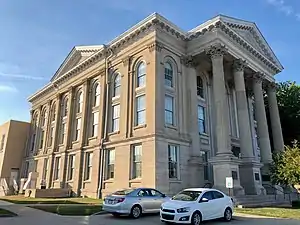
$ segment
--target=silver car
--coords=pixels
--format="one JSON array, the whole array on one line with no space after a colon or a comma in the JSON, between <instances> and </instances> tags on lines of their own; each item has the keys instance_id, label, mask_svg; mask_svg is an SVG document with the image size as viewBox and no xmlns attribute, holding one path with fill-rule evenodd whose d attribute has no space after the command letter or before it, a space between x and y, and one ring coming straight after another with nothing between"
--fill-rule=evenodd
<instances>
[{"instance_id":1,"label":"silver car","mask_svg":"<svg viewBox=\"0 0 300 225\"><path fill-rule=\"evenodd\" d=\"M110 213L115 216L119 216L123 214L125 215L129 215L134 218L138 218L144 213L158 213L160 210L161 204L171 199L156 189L148 188L137 188L135 189L125 189L117 191L105 197L103 204L103 210Z\"/></svg>"}]
</instances>

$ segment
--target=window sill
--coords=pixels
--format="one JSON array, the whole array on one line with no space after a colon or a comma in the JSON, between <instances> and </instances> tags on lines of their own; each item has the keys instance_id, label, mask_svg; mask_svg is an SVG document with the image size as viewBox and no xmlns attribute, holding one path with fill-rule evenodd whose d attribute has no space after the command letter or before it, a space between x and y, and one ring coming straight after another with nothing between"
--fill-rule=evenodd
<instances>
[{"instance_id":1,"label":"window sill","mask_svg":"<svg viewBox=\"0 0 300 225\"><path fill-rule=\"evenodd\" d=\"M208 137L210 136L206 133L199 133L200 136L208 138L206 137Z\"/></svg>"},{"instance_id":2,"label":"window sill","mask_svg":"<svg viewBox=\"0 0 300 225\"><path fill-rule=\"evenodd\" d=\"M172 91L175 91L174 85L172 86L170 86L164 85L165 89Z\"/></svg>"},{"instance_id":3,"label":"window sill","mask_svg":"<svg viewBox=\"0 0 300 225\"><path fill-rule=\"evenodd\" d=\"M64 144L59 144L58 146L59 148L64 146Z\"/></svg>"},{"instance_id":4,"label":"window sill","mask_svg":"<svg viewBox=\"0 0 300 225\"><path fill-rule=\"evenodd\" d=\"M115 134L120 134L120 131L115 131L110 133L109 132L108 136L117 135Z\"/></svg>"},{"instance_id":5,"label":"window sill","mask_svg":"<svg viewBox=\"0 0 300 225\"><path fill-rule=\"evenodd\" d=\"M143 91L146 87L147 86L140 86L142 87L137 87L135 88L135 92L139 92Z\"/></svg>"},{"instance_id":6,"label":"window sill","mask_svg":"<svg viewBox=\"0 0 300 225\"><path fill-rule=\"evenodd\" d=\"M165 124L165 127L170 129L177 130L177 127L173 125L169 124Z\"/></svg>"},{"instance_id":7,"label":"window sill","mask_svg":"<svg viewBox=\"0 0 300 225\"><path fill-rule=\"evenodd\" d=\"M97 136L93 137L89 137L88 140L89 141L96 140L97 138Z\"/></svg>"},{"instance_id":8,"label":"window sill","mask_svg":"<svg viewBox=\"0 0 300 225\"><path fill-rule=\"evenodd\" d=\"M177 183L181 183L182 181L180 179L174 178L169 178L169 182Z\"/></svg>"},{"instance_id":9,"label":"window sill","mask_svg":"<svg viewBox=\"0 0 300 225\"><path fill-rule=\"evenodd\" d=\"M104 179L104 183L113 183L114 182L114 178L109 179L105 180Z\"/></svg>"},{"instance_id":10,"label":"window sill","mask_svg":"<svg viewBox=\"0 0 300 225\"><path fill-rule=\"evenodd\" d=\"M74 182L73 178L72 180L67 180L66 183L73 183Z\"/></svg>"},{"instance_id":11,"label":"window sill","mask_svg":"<svg viewBox=\"0 0 300 225\"><path fill-rule=\"evenodd\" d=\"M114 97L112 97L112 101L116 101L120 99L120 95Z\"/></svg>"},{"instance_id":12,"label":"window sill","mask_svg":"<svg viewBox=\"0 0 300 225\"><path fill-rule=\"evenodd\" d=\"M79 140L75 140L77 141L72 141L72 144L79 144Z\"/></svg>"},{"instance_id":13,"label":"window sill","mask_svg":"<svg viewBox=\"0 0 300 225\"><path fill-rule=\"evenodd\" d=\"M83 183L91 183L91 179L87 179L89 180L84 180Z\"/></svg>"},{"instance_id":14,"label":"window sill","mask_svg":"<svg viewBox=\"0 0 300 225\"><path fill-rule=\"evenodd\" d=\"M135 130L147 127L147 124L140 124L142 125L138 125L133 128Z\"/></svg>"},{"instance_id":15,"label":"window sill","mask_svg":"<svg viewBox=\"0 0 300 225\"><path fill-rule=\"evenodd\" d=\"M137 178L134 178L130 180L129 179L129 183L141 183L142 179L141 177Z\"/></svg>"},{"instance_id":16,"label":"window sill","mask_svg":"<svg viewBox=\"0 0 300 225\"><path fill-rule=\"evenodd\" d=\"M203 102L207 101L204 99L206 98L201 97L198 95L197 94L197 99Z\"/></svg>"}]
</instances>

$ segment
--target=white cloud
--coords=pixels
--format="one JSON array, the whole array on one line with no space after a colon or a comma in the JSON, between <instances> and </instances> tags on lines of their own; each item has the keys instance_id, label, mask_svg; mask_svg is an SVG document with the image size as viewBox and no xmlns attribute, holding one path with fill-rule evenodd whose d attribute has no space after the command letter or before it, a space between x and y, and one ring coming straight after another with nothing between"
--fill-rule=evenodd
<instances>
[{"instance_id":1,"label":"white cloud","mask_svg":"<svg viewBox=\"0 0 300 225\"><path fill-rule=\"evenodd\" d=\"M0 83L0 92L13 93L17 93L18 91L15 87L8 85L1 85Z\"/></svg>"},{"instance_id":2,"label":"white cloud","mask_svg":"<svg viewBox=\"0 0 300 225\"><path fill-rule=\"evenodd\" d=\"M282 12L287 16L292 16L296 18L298 20L300 20L300 13L296 12L295 8L292 6L288 4L287 4L285 0L266 0L267 3L274 6L275 7L280 11Z\"/></svg>"},{"instance_id":3,"label":"white cloud","mask_svg":"<svg viewBox=\"0 0 300 225\"><path fill-rule=\"evenodd\" d=\"M31 76L19 74L11 74L1 73L0 71L0 77L10 78L14 79L18 79L33 80L46 80L46 78L44 77L35 76Z\"/></svg>"}]
</instances>

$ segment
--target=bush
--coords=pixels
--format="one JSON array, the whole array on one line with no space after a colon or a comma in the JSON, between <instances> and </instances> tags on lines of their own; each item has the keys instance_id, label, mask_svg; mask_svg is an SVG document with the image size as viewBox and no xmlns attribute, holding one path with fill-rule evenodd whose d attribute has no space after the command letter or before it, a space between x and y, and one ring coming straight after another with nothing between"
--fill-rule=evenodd
<instances>
[{"instance_id":1,"label":"bush","mask_svg":"<svg viewBox=\"0 0 300 225\"><path fill-rule=\"evenodd\" d=\"M300 200L295 200L297 201L292 201L292 207L298 209L300 209Z\"/></svg>"}]
</instances>

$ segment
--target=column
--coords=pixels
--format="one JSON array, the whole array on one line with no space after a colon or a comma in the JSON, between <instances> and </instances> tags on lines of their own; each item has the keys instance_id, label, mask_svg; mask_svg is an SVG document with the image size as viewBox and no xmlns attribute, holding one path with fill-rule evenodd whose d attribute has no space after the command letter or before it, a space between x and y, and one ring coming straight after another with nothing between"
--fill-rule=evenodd
<instances>
[{"instance_id":1,"label":"column","mask_svg":"<svg viewBox=\"0 0 300 225\"><path fill-rule=\"evenodd\" d=\"M276 84L274 83L270 83L267 90L268 100L270 116L272 132L273 142L274 146L274 150L275 152L279 152L284 150L284 142L283 138L281 125L279 112L278 107L277 99L276 94Z\"/></svg>"},{"instance_id":2,"label":"column","mask_svg":"<svg viewBox=\"0 0 300 225\"><path fill-rule=\"evenodd\" d=\"M54 139L52 145L52 151L54 152L58 146L59 134L60 125L61 121L60 122L61 106L61 94L58 94L56 97L56 108L55 113L56 111L55 120L55 124L53 138Z\"/></svg>"},{"instance_id":3,"label":"column","mask_svg":"<svg viewBox=\"0 0 300 225\"><path fill-rule=\"evenodd\" d=\"M257 124L258 139L258 143L260 148L261 154L261 161L264 163L268 164L272 161L272 157L270 144L268 128L265 109L262 86L263 76L261 73L257 73L252 77L254 78L253 83L253 87L255 103L255 112Z\"/></svg>"},{"instance_id":4,"label":"column","mask_svg":"<svg viewBox=\"0 0 300 225\"><path fill-rule=\"evenodd\" d=\"M240 145L241 153L243 159L254 159L251 131L247 101L245 85L244 77L244 73L245 61L239 59L234 61L233 67L234 73L234 80L236 93L237 107L239 130Z\"/></svg>"},{"instance_id":5,"label":"column","mask_svg":"<svg viewBox=\"0 0 300 225\"><path fill-rule=\"evenodd\" d=\"M214 187L228 194L228 190L226 187L226 177L234 177L233 188L231 195L243 195L246 193L240 183L239 168L240 161L234 156L231 150L231 146L229 120L229 111L227 97L227 93L225 85L225 78L223 64L223 57L227 50L224 45L219 44L208 47L205 52L211 57L213 76L212 75L213 97L213 103L214 121L213 125L215 136L214 144L216 151L216 156L208 161L213 165L214 183Z\"/></svg>"},{"instance_id":6,"label":"column","mask_svg":"<svg viewBox=\"0 0 300 225\"><path fill-rule=\"evenodd\" d=\"M89 127L88 124L92 118L89 116L88 115L90 107L90 104L89 97L91 94L90 84L90 80L86 79L83 84L83 93L84 97L82 113L81 120L81 130L80 137L79 141L81 146L84 146L86 143L87 135L89 131Z\"/></svg>"},{"instance_id":7,"label":"column","mask_svg":"<svg viewBox=\"0 0 300 225\"><path fill-rule=\"evenodd\" d=\"M45 116L46 123L44 128L44 142L42 148L44 154L47 153L47 146L49 130L51 121L50 122L51 114L51 103L50 99L47 103L47 107L46 111L47 109Z\"/></svg>"},{"instance_id":8,"label":"column","mask_svg":"<svg viewBox=\"0 0 300 225\"><path fill-rule=\"evenodd\" d=\"M212 46L205 52L210 56L212 63L213 76L212 77L213 88L214 100L215 122L215 126L216 150L217 150L216 155L232 155L231 148L229 133L230 133L229 129L229 111L227 101L227 94L225 84L224 72L223 63L223 56L226 52L225 46L218 45Z\"/></svg>"},{"instance_id":9,"label":"column","mask_svg":"<svg viewBox=\"0 0 300 225\"><path fill-rule=\"evenodd\" d=\"M72 132L74 125L73 121L74 117L73 115L74 109L73 104L74 106L74 89L72 86L69 90L69 98L68 111L66 127L67 127L66 130L65 147L66 150L70 148L73 137L72 139Z\"/></svg>"},{"instance_id":10,"label":"column","mask_svg":"<svg viewBox=\"0 0 300 225\"><path fill-rule=\"evenodd\" d=\"M34 156L36 153L38 149L39 151L39 144L41 129L40 130L41 119L42 107L41 105L38 109L38 117L35 129L35 134L34 147L33 152Z\"/></svg>"}]
</instances>

